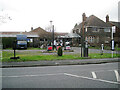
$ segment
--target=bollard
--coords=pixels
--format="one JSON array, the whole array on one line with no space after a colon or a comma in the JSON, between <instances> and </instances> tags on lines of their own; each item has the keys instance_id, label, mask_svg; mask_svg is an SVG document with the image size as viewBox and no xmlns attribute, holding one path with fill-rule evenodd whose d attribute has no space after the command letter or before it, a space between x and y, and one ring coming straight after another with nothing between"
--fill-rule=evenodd
<instances>
[{"instance_id":1,"label":"bollard","mask_svg":"<svg viewBox=\"0 0 120 90\"><path fill-rule=\"evenodd\" d=\"M104 45L105 44L101 44L101 55L103 55Z\"/></svg>"},{"instance_id":2,"label":"bollard","mask_svg":"<svg viewBox=\"0 0 120 90\"><path fill-rule=\"evenodd\" d=\"M87 41L83 42L85 43L84 46L85 44L84 49L84 57L88 57L88 42Z\"/></svg>"}]
</instances>

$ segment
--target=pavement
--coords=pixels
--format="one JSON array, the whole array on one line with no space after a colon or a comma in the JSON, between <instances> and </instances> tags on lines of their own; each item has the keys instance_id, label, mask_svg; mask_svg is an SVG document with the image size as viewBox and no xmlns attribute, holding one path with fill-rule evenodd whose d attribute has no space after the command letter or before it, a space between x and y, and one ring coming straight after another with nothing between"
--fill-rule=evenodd
<instances>
[{"instance_id":1,"label":"pavement","mask_svg":"<svg viewBox=\"0 0 120 90\"><path fill-rule=\"evenodd\" d=\"M76 65L91 64L96 64L107 63L116 62L120 62L120 58L106 58L102 59L87 59L73 60L60 60L46 61L33 61L19 62L2 62L4 63L0 62L0 67L2 68L17 67L26 67L41 66L51 66L66 65Z\"/></svg>"}]
</instances>

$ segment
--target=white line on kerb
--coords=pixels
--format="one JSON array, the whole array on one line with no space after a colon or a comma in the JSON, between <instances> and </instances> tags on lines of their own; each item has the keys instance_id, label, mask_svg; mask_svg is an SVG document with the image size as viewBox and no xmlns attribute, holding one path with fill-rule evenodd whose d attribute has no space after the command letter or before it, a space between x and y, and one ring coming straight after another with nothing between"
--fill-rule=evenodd
<instances>
[{"instance_id":1,"label":"white line on kerb","mask_svg":"<svg viewBox=\"0 0 120 90\"><path fill-rule=\"evenodd\" d=\"M120 77L118 71L116 70L114 70L116 77L117 81L120 81Z\"/></svg>"},{"instance_id":2,"label":"white line on kerb","mask_svg":"<svg viewBox=\"0 0 120 90\"><path fill-rule=\"evenodd\" d=\"M106 71L114 71L115 69L114 70L97 70L97 71L93 71L93 72L106 72ZM116 69L117 70L117 69Z\"/></svg>"},{"instance_id":3,"label":"white line on kerb","mask_svg":"<svg viewBox=\"0 0 120 90\"><path fill-rule=\"evenodd\" d=\"M115 84L120 84L120 83L116 82L110 81L99 79L92 78L81 76L71 74L65 73L63 74L65 75L75 77L77 77L87 79L97 81L105 82Z\"/></svg>"},{"instance_id":4,"label":"white line on kerb","mask_svg":"<svg viewBox=\"0 0 120 90\"><path fill-rule=\"evenodd\" d=\"M91 72L94 79L95 78L96 80L97 77L95 72Z\"/></svg>"}]
</instances>

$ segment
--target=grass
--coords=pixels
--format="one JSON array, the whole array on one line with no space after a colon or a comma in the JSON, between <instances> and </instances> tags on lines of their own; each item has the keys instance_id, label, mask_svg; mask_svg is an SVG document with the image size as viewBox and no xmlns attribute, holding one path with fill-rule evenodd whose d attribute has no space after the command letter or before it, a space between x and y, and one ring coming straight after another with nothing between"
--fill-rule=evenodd
<instances>
[{"instance_id":1,"label":"grass","mask_svg":"<svg viewBox=\"0 0 120 90\"><path fill-rule=\"evenodd\" d=\"M102 58L112 58L111 54L107 53L106 53L102 55L98 53L93 53L89 54L89 57L85 57L87 58L83 57L80 57L80 54L70 54L72 55L68 54L70 55L57 56L57 54L55 55L43 55L38 52L35 53L31 52L20 52L16 54L18 55L15 55L20 57L20 59L14 60L9 58L12 57L13 57L13 52L3 51L2 54L3 58L2 56L2 61L5 62L19 62L30 61L34 61L47 60L47 61L52 60L66 60L81 59L86 59L91 58L92 59L97 58L95 59ZM115 58L120 57L120 54L114 54L113 58L114 57Z\"/></svg>"},{"instance_id":2,"label":"grass","mask_svg":"<svg viewBox=\"0 0 120 90\"><path fill-rule=\"evenodd\" d=\"M102 49L99 47L90 47L92 46L88 47L90 49Z\"/></svg>"},{"instance_id":3,"label":"grass","mask_svg":"<svg viewBox=\"0 0 120 90\"><path fill-rule=\"evenodd\" d=\"M120 54L113 54L113 57L112 56L112 54L110 53L105 53L102 55L99 53L92 53L88 55L90 56L89 57L93 59L106 58L111 58L115 58L120 57Z\"/></svg>"},{"instance_id":4,"label":"grass","mask_svg":"<svg viewBox=\"0 0 120 90\"><path fill-rule=\"evenodd\" d=\"M116 51L120 51L120 48L116 48Z\"/></svg>"}]
</instances>

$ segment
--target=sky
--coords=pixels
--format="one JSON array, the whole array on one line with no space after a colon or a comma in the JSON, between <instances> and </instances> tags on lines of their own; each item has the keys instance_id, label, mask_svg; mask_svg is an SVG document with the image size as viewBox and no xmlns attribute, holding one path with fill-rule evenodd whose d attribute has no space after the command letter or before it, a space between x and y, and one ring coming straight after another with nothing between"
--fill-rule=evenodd
<instances>
[{"instance_id":1,"label":"sky","mask_svg":"<svg viewBox=\"0 0 120 90\"><path fill-rule=\"evenodd\" d=\"M71 32L71 31L76 23L80 23L82 20L82 14L85 13L88 18L90 15L94 15L103 20L104 21L107 14L109 15L110 19L110 21L118 21L118 4L119 0L0 0L0 30L1 32L10 31L8 32L15 31L20 31L22 32L27 31L27 32L31 30L31 26L34 29L38 27L40 27L44 29L48 29L50 27L50 23L51 19L53 21L52 23L55 27L55 31L58 32Z\"/></svg>"}]
</instances>

